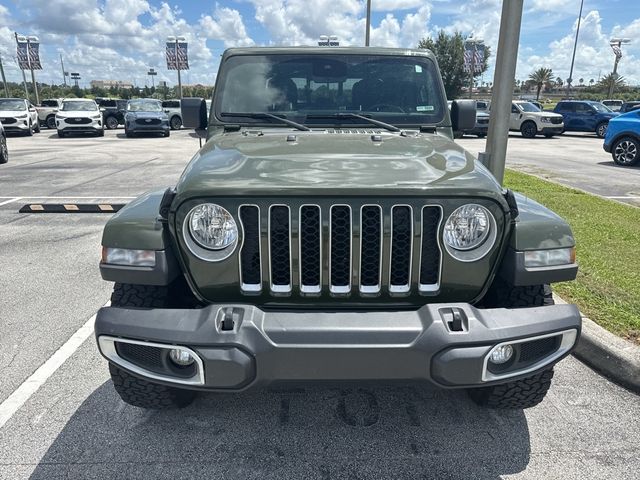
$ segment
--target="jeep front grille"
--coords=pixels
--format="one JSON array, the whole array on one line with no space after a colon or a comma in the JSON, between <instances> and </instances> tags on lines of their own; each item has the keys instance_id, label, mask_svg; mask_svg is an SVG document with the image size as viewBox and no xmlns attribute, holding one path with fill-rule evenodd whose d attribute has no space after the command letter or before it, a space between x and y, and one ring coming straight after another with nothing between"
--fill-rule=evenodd
<instances>
[{"instance_id":1,"label":"jeep front grille","mask_svg":"<svg viewBox=\"0 0 640 480\"><path fill-rule=\"evenodd\" d=\"M239 208L239 218L242 229L242 245L238 256L241 290L243 294L257 294L266 291L272 295L318 295L325 291L337 296L350 295L370 296L387 292L392 295L400 296L410 294L413 287L423 294L436 293L439 288L441 264L441 251L438 240L439 227L442 217L442 208L436 205L417 206L398 204L386 209L379 205L366 204L355 206L337 204L320 206L309 204L292 207L285 205L244 205Z\"/></svg>"}]
</instances>

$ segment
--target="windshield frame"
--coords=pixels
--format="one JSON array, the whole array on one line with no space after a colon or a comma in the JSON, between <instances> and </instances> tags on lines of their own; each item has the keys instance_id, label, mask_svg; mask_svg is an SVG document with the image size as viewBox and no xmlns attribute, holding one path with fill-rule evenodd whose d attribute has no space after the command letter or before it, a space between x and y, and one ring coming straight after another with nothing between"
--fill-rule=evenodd
<instances>
[{"instance_id":1,"label":"windshield frame","mask_svg":"<svg viewBox=\"0 0 640 480\"><path fill-rule=\"evenodd\" d=\"M9 104L9 105L13 104L17 105L19 103L23 106L20 108L0 108L0 111L28 111L29 108L24 100L20 99L16 99L4 98L0 100L0 106L3 104Z\"/></svg>"},{"instance_id":2,"label":"windshield frame","mask_svg":"<svg viewBox=\"0 0 640 480\"><path fill-rule=\"evenodd\" d=\"M594 109L596 113L613 113L613 110L611 109L607 106L600 102L590 102L589 105Z\"/></svg>"},{"instance_id":3,"label":"windshield frame","mask_svg":"<svg viewBox=\"0 0 640 480\"><path fill-rule=\"evenodd\" d=\"M95 112L100 110L94 100L89 100L75 99L73 100L67 100L63 101L61 106L59 109L60 112L78 111L85 112ZM82 109L75 108L64 108L68 105L72 105L73 104L86 104L84 105L92 104L92 107L96 107L91 109L81 108Z\"/></svg>"},{"instance_id":4,"label":"windshield frame","mask_svg":"<svg viewBox=\"0 0 640 480\"><path fill-rule=\"evenodd\" d=\"M521 101L523 102L518 102L515 104L519 107L522 112L527 113L541 113L542 111L534 104L528 101ZM530 108L533 107L533 109Z\"/></svg>"},{"instance_id":5,"label":"windshield frame","mask_svg":"<svg viewBox=\"0 0 640 480\"><path fill-rule=\"evenodd\" d=\"M425 70L424 75L426 86L433 98L429 97L429 103L433 104L433 115L414 111L402 113L393 111L373 111L349 108L338 109L338 105L331 105L325 109L306 108L302 107L295 110L269 110L263 113L271 113L313 128L335 128L339 126L372 128L371 122L347 115L330 118L330 114L357 114L402 128L419 128L423 126L445 126L449 118L445 92L436 62L429 55L417 53L403 54L396 52L389 54L377 52L343 52L314 50L304 51L287 50L280 52L269 51L265 52L233 53L223 58L217 78L212 108L211 125L216 126L231 124L243 127L286 127L286 125L258 119L231 117L225 117L222 113L229 110L223 107L225 91L230 71L244 61L253 61L260 63L261 57L271 57L278 63L294 62L298 59L303 65L306 60L311 63L317 58L323 57L329 61L356 57L360 57L360 61L351 63L347 61L348 66L377 62L381 64L394 61L403 62L411 61ZM306 118L316 116L329 115L321 121ZM342 82L359 79L344 76ZM269 59L263 59L264 64L269 64ZM317 85L324 82L313 80ZM330 83L340 84L339 80ZM230 62L239 62L236 66ZM420 82L414 83L420 87Z\"/></svg>"}]
</instances>

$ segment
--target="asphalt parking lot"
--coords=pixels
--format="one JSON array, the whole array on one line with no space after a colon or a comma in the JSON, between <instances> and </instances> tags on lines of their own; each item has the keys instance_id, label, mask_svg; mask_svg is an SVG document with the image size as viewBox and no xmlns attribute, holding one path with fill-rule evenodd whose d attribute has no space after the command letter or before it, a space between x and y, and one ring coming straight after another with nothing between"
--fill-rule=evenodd
<instances>
[{"instance_id":1,"label":"asphalt parking lot","mask_svg":"<svg viewBox=\"0 0 640 480\"><path fill-rule=\"evenodd\" d=\"M45 129L33 138L9 138L10 163L0 167L0 403L32 387L24 382L63 345L62 356L70 356L59 369L36 376L41 385L0 427L0 478L116 478L353 479L378 478L636 478L640 465L640 398L601 377L572 357L558 364L552 389L543 404L527 411L499 412L479 409L462 392L439 390L429 386L311 388L256 391L233 395L204 395L184 411L148 412L123 404L111 386L105 362L98 353L90 331L93 314L109 299L111 286L101 280L97 267L101 230L109 214L17 214L23 204L46 202L123 203L145 191L173 184L199 144L187 131L172 132L171 137L125 139L123 130L107 131L105 138L57 138ZM509 165L560 179L565 170L575 175L564 182L611 197L635 196L640 169L618 169L601 147L601 140L579 136L526 140L513 135L509 147ZM472 153L483 149L485 141L468 138L461 141Z\"/></svg>"}]
</instances>

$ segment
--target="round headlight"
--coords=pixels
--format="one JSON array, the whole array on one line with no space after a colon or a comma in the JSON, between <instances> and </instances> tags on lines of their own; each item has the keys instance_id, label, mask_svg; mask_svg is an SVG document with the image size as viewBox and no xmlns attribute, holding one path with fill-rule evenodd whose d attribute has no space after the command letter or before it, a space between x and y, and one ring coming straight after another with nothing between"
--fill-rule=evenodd
<instances>
[{"instance_id":1,"label":"round headlight","mask_svg":"<svg viewBox=\"0 0 640 480\"><path fill-rule=\"evenodd\" d=\"M470 250L479 247L487 238L491 229L490 213L485 207L475 204L467 204L457 209L450 215L445 224L444 231L444 241L450 247L456 250Z\"/></svg>"},{"instance_id":2,"label":"round headlight","mask_svg":"<svg viewBox=\"0 0 640 480\"><path fill-rule=\"evenodd\" d=\"M238 238L238 229L235 221L230 213L225 209L219 205L206 203L199 205L192 209L188 217L189 229L192 237L196 243L206 249L213 250L221 250L234 245Z\"/></svg>"}]
</instances>

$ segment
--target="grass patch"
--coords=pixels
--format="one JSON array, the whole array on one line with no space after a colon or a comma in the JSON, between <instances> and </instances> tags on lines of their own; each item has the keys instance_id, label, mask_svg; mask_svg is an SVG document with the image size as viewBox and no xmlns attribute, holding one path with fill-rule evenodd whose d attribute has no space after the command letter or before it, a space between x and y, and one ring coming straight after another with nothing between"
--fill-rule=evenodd
<instances>
[{"instance_id":1,"label":"grass patch","mask_svg":"<svg viewBox=\"0 0 640 480\"><path fill-rule=\"evenodd\" d=\"M577 281L554 284L554 290L567 301L577 304L584 315L616 334L640 344L640 208L625 205L546 181L533 176L507 169L505 176L505 186L521 193L543 204L565 219L571 226L576 239L579 270Z\"/></svg>"}]
</instances>

